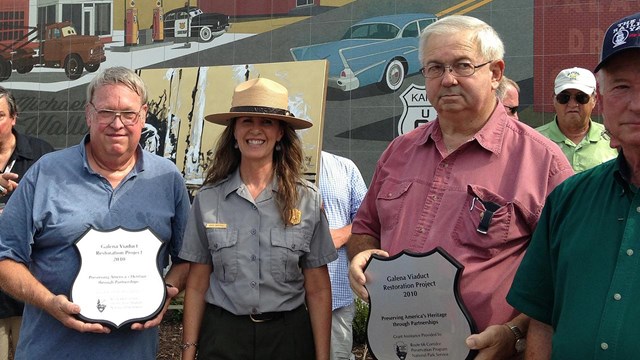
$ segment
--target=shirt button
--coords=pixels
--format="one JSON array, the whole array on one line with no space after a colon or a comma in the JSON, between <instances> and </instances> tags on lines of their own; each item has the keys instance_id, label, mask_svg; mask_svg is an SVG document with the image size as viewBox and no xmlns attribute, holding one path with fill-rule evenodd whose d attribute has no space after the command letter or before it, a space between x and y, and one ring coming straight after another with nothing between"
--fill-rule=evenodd
<instances>
[{"instance_id":1,"label":"shirt button","mask_svg":"<svg viewBox=\"0 0 640 360\"><path fill-rule=\"evenodd\" d=\"M257 283L254 281L253 280L250 284L250 285L253 289L255 287Z\"/></svg>"},{"instance_id":2,"label":"shirt button","mask_svg":"<svg viewBox=\"0 0 640 360\"><path fill-rule=\"evenodd\" d=\"M252 255L251 257L251 261L256 261L256 257L257 259L256 255Z\"/></svg>"},{"instance_id":3,"label":"shirt button","mask_svg":"<svg viewBox=\"0 0 640 360\"><path fill-rule=\"evenodd\" d=\"M614 294L613 298L618 301L621 300L622 296L618 293L617 293L615 294Z\"/></svg>"},{"instance_id":4,"label":"shirt button","mask_svg":"<svg viewBox=\"0 0 640 360\"><path fill-rule=\"evenodd\" d=\"M603 350L607 350L608 348L608 344L604 342L600 344L601 349Z\"/></svg>"},{"instance_id":5,"label":"shirt button","mask_svg":"<svg viewBox=\"0 0 640 360\"><path fill-rule=\"evenodd\" d=\"M252 235L255 235L256 234L256 230L254 229L252 229L251 232Z\"/></svg>"},{"instance_id":6,"label":"shirt button","mask_svg":"<svg viewBox=\"0 0 640 360\"><path fill-rule=\"evenodd\" d=\"M636 211L640 213L640 206L636 208Z\"/></svg>"},{"instance_id":7,"label":"shirt button","mask_svg":"<svg viewBox=\"0 0 640 360\"><path fill-rule=\"evenodd\" d=\"M257 208L254 204L252 207L253 210L257 210Z\"/></svg>"},{"instance_id":8,"label":"shirt button","mask_svg":"<svg viewBox=\"0 0 640 360\"><path fill-rule=\"evenodd\" d=\"M631 249L628 249L626 252L628 256L632 256L634 253L635 252Z\"/></svg>"}]
</instances>

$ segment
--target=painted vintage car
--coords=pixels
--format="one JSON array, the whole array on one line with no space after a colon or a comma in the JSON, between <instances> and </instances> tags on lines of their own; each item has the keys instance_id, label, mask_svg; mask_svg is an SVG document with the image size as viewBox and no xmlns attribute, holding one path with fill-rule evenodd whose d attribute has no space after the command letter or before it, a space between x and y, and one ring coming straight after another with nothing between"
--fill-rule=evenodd
<instances>
[{"instance_id":1,"label":"painted vintage car","mask_svg":"<svg viewBox=\"0 0 640 360\"><path fill-rule=\"evenodd\" d=\"M205 13L197 7L190 6L174 9L164 14L164 34L165 38L183 37L190 37L197 38L202 42L208 42L221 35L229 29L229 16L224 14L216 13Z\"/></svg>"},{"instance_id":2,"label":"painted vintage car","mask_svg":"<svg viewBox=\"0 0 640 360\"><path fill-rule=\"evenodd\" d=\"M290 52L296 61L325 59L329 60L329 86L345 91L349 91L371 84L377 84L382 90L393 91L400 89L406 75L418 72L421 67L418 52L420 34L425 27L437 20L436 15L423 13L408 13L375 17L361 21L351 26L341 40L332 42L292 48Z\"/></svg>"}]
</instances>

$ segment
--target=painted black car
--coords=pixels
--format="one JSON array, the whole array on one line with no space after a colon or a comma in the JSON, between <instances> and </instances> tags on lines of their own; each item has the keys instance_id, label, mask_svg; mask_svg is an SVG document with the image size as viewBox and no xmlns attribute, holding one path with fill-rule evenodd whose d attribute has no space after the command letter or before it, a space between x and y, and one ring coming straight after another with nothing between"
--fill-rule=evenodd
<instances>
[{"instance_id":1,"label":"painted black car","mask_svg":"<svg viewBox=\"0 0 640 360\"><path fill-rule=\"evenodd\" d=\"M221 35L230 27L228 15L217 13L205 13L197 7L190 6L174 9L164 14L164 32L165 38L184 37L192 37L197 38L203 42L208 42Z\"/></svg>"}]
</instances>

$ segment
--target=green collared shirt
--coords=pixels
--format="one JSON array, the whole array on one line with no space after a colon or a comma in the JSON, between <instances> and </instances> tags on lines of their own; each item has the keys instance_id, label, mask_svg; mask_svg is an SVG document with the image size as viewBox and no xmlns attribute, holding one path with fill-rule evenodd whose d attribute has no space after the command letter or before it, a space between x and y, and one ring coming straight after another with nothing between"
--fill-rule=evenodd
<instances>
[{"instance_id":1,"label":"green collared shirt","mask_svg":"<svg viewBox=\"0 0 640 360\"><path fill-rule=\"evenodd\" d=\"M640 242L640 196L636 187L629 183L629 173L622 153L617 159L569 178L555 189L548 198L528 249L514 279L507 301L517 309L537 320L552 326L554 331L552 339L552 359L570 359L619 360L636 359L640 353L640 343L637 338L640 315Z\"/></svg>"},{"instance_id":2,"label":"green collared shirt","mask_svg":"<svg viewBox=\"0 0 640 360\"><path fill-rule=\"evenodd\" d=\"M559 146L567 158L575 172L578 173L591 168L607 161L617 156L617 150L610 147L609 143L609 139L604 133L604 125L590 120L590 127L586 136L576 145L562 133L558 126L556 116L554 121L536 128L540 133L554 142Z\"/></svg>"}]
</instances>

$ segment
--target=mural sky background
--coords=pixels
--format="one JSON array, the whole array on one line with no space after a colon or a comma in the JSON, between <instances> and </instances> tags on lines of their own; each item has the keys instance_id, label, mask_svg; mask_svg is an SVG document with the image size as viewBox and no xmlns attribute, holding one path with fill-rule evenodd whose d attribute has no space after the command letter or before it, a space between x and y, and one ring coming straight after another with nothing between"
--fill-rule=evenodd
<instances>
[{"instance_id":1,"label":"mural sky background","mask_svg":"<svg viewBox=\"0 0 640 360\"><path fill-rule=\"evenodd\" d=\"M105 44L108 59L102 66L122 65L137 69L159 69L187 67L292 62L290 48L339 40L351 25L361 20L380 15L411 13L432 13L441 17L453 14L464 14L480 18L493 26L500 34L505 44L506 75L518 82L521 88L521 119L534 127L553 120L553 113L549 109L552 99L554 73L565 67L580 66L592 69L598 60L598 37L613 20L640 9L640 1L632 0L484 0L480 1L420 0L356 0L358 1L326 2L320 1L319 5L297 9L288 16L274 16L230 18L230 31L209 43L190 42L188 47L181 43L154 44L151 48L132 48L125 52L115 50L122 46L123 32L116 30L113 37L114 43ZM397 125L404 108L400 95L411 85L424 86L424 79L418 74L410 74L397 92L385 93L372 84L349 92L327 88L323 138L323 149L352 159L359 167L365 180L369 181L381 152L397 134ZM60 70L43 69L27 74L13 73L10 79L0 84L14 90L23 112L17 124L18 130L47 139L58 149L76 144L85 133L84 112L85 86L93 75L85 72L79 80L69 81ZM220 84L220 88L212 88L206 95L213 97L220 93L231 93L232 89Z\"/></svg>"}]
</instances>

